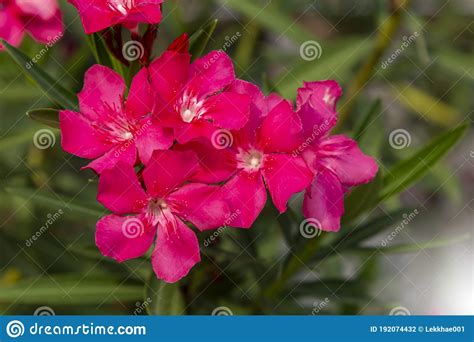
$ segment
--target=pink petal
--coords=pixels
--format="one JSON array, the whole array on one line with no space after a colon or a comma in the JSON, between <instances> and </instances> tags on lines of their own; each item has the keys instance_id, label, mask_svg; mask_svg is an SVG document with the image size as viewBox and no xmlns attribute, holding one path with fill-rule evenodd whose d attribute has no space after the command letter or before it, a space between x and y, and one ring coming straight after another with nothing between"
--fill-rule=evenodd
<instances>
[{"instance_id":1,"label":"pink petal","mask_svg":"<svg viewBox=\"0 0 474 342\"><path fill-rule=\"evenodd\" d=\"M102 65L95 65L88 69L85 75L83 89L78 95L81 112L91 120L94 121L98 119L105 116L112 111L121 110L123 97L126 87L122 77L114 71Z\"/></svg>"},{"instance_id":2,"label":"pink petal","mask_svg":"<svg viewBox=\"0 0 474 342\"><path fill-rule=\"evenodd\" d=\"M140 213L147 203L147 196L139 182L133 166L120 162L114 168L106 170L102 173L99 179L98 192L97 200L114 213L121 215L125 214Z\"/></svg>"},{"instance_id":3,"label":"pink petal","mask_svg":"<svg viewBox=\"0 0 474 342\"><path fill-rule=\"evenodd\" d=\"M263 172L265 182L268 188L274 204L281 213L286 211L288 200L295 194L303 190L311 184L313 177L313 175L302 158L283 154L274 154L265 156L264 165L265 168Z\"/></svg>"},{"instance_id":4,"label":"pink petal","mask_svg":"<svg viewBox=\"0 0 474 342\"><path fill-rule=\"evenodd\" d=\"M165 151L155 151L152 156L143 173L143 177L149 194L156 197L165 197L171 192L181 185L199 170L199 161L197 157L194 153L189 151L185 152L169 150Z\"/></svg>"},{"instance_id":5,"label":"pink petal","mask_svg":"<svg viewBox=\"0 0 474 342\"><path fill-rule=\"evenodd\" d=\"M111 11L110 8L105 1L101 0L68 0L72 5L76 7L80 15L83 26L86 34L91 34L112 26L120 21L121 18Z\"/></svg>"},{"instance_id":6,"label":"pink petal","mask_svg":"<svg viewBox=\"0 0 474 342\"><path fill-rule=\"evenodd\" d=\"M308 139L312 142L321 138L336 124L337 120L336 104L342 94L342 90L336 81L328 80L330 81L306 82L304 88L298 89L297 109L302 121L304 132L304 140Z\"/></svg>"},{"instance_id":7,"label":"pink petal","mask_svg":"<svg viewBox=\"0 0 474 342\"><path fill-rule=\"evenodd\" d=\"M321 169L306 192L305 198L303 204L303 212L306 218L312 222L318 222L317 226L324 231L339 231L340 227L340 219L344 212L343 198L344 194L343 189L339 180L330 170Z\"/></svg>"},{"instance_id":8,"label":"pink petal","mask_svg":"<svg viewBox=\"0 0 474 342\"><path fill-rule=\"evenodd\" d=\"M64 30L61 11L57 9L53 17L48 19L44 19L33 17L28 20L25 25L25 29L29 32L34 39L39 42L44 43L54 44L62 38Z\"/></svg>"},{"instance_id":9,"label":"pink petal","mask_svg":"<svg viewBox=\"0 0 474 342\"><path fill-rule=\"evenodd\" d=\"M229 85L235 80L235 76L232 61L226 53L220 50L221 51L213 51L205 56L198 59L191 65L191 75L190 80L186 88L190 90L192 94L200 98L216 93L220 90Z\"/></svg>"},{"instance_id":10,"label":"pink petal","mask_svg":"<svg viewBox=\"0 0 474 342\"><path fill-rule=\"evenodd\" d=\"M259 138L260 144L266 152L286 152L290 153L301 145L302 142L301 137L302 126L299 118L292 109L290 104L286 101L282 101L270 112L263 122L259 132Z\"/></svg>"},{"instance_id":11,"label":"pink petal","mask_svg":"<svg viewBox=\"0 0 474 342\"><path fill-rule=\"evenodd\" d=\"M128 25L133 24L145 23L150 24L159 24L162 18L161 9L161 5L163 2L163 0L135 0L135 7L130 13L124 20Z\"/></svg>"},{"instance_id":12,"label":"pink petal","mask_svg":"<svg viewBox=\"0 0 474 342\"><path fill-rule=\"evenodd\" d=\"M121 145L115 147L110 151L101 157L88 164L87 166L82 168L83 169L91 168L92 169L99 174L100 174L105 170L113 168L119 161L121 161L129 165L134 165L136 161L137 157L137 153L135 143L131 142L130 143Z\"/></svg>"},{"instance_id":13,"label":"pink petal","mask_svg":"<svg viewBox=\"0 0 474 342\"><path fill-rule=\"evenodd\" d=\"M318 150L319 163L336 174L341 182L347 186L353 186L363 184L372 180L378 172L378 165L374 159L362 153L357 144L357 142L342 135L337 135L326 139L319 144Z\"/></svg>"},{"instance_id":14,"label":"pink petal","mask_svg":"<svg viewBox=\"0 0 474 342\"><path fill-rule=\"evenodd\" d=\"M190 142L184 145L178 145L173 149L184 151L191 151L195 152L199 160L200 168L198 172L192 176L192 181L210 184L223 182L229 179L236 172L235 152L228 149L216 149L209 141L203 140L205 141L196 141Z\"/></svg>"},{"instance_id":15,"label":"pink petal","mask_svg":"<svg viewBox=\"0 0 474 342\"><path fill-rule=\"evenodd\" d=\"M120 262L140 257L145 254L152 245L156 230L151 227L146 226L144 222L135 216L122 217L114 215L109 215L97 222L96 231L96 245L104 256L110 257Z\"/></svg>"},{"instance_id":16,"label":"pink petal","mask_svg":"<svg viewBox=\"0 0 474 342\"><path fill-rule=\"evenodd\" d=\"M189 54L177 53L173 51L166 51L158 58L153 61L149 67L149 71L153 88L160 106L170 106L176 99L189 76L190 60L191 58Z\"/></svg>"},{"instance_id":17,"label":"pink petal","mask_svg":"<svg viewBox=\"0 0 474 342\"><path fill-rule=\"evenodd\" d=\"M153 99L151 87L148 77L149 76L147 68L142 68L134 77L131 84L130 89L126 103L126 109L129 114L135 118L139 119L144 116L151 113L153 109Z\"/></svg>"},{"instance_id":18,"label":"pink petal","mask_svg":"<svg viewBox=\"0 0 474 342\"><path fill-rule=\"evenodd\" d=\"M265 205L267 198L266 192L261 173L259 172L250 173L243 171L241 171L225 184L223 190L227 194L230 206L232 221L227 225L234 227L248 228L252 226L254 222L263 209Z\"/></svg>"},{"instance_id":19,"label":"pink petal","mask_svg":"<svg viewBox=\"0 0 474 342\"><path fill-rule=\"evenodd\" d=\"M24 27L22 22L20 18L12 6L7 6L0 10L0 38L3 39L9 43L14 46L19 46L23 39L24 33ZM0 43L0 49L3 49L3 47Z\"/></svg>"},{"instance_id":20,"label":"pink petal","mask_svg":"<svg viewBox=\"0 0 474 342\"><path fill-rule=\"evenodd\" d=\"M158 226L158 235L155 248L152 257L152 263L154 271L157 277L169 283L175 282L187 275L193 266L201 260L198 240L194 232L189 228L178 218L174 218L173 222L169 222L168 226Z\"/></svg>"},{"instance_id":21,"label":"pink petal","mask_svg":"<svg viewBox=\"0 0 474 342\"><path fill-rule=\"evenodd\" d=\"M198 120L190 123L186 123L182 122L174 128L174 132L176 139L180 144L184 144L189 142L194 139L203 137L210 141L211 141L213 135L216 130L215 126L206 120Z\"/></svg>"},{"instance_id":22,"label":"pink petal","mask_svg":"<svg viewBox=\"0 0 474 342\"><path fill-rule=\"evenodd\" d=\"M14 0L15 3L24 15L29 14L27 15L35 16L39 19L43 20L47 20L52 18L59 11L59 7L57 1L58 0Z\"/></svg>"},{"instance_id":23,"label":"pink petal","mask_svg":"<svg viewBox=\"0 0 474 342\"><path fill-rule=\"evenodd\" d=\"M204 117L213 121L214 124L219 127L229 129L241 129L247 122L249 120L250 100L249 96L231 92L223 92L209 98L205 103L207 110Z\"/></svg>"},{"instance_id":24,"label":"pink petal","mask_svg":"<svg viewBox=\"0 0 474 342\"><path fill-rule=\"evenodd\" d=\"M136 144L139 156L143 164L148 164L150 159L152 155L155 150L166 150L170 148L173 144L174 138L173 130L169 128L162 127L152 121L151 119L146 118L141 121L141 127L140 131L136 134L135 139Z\"/></svg>"},{"instance_id":25,"label":"pink petal","mask_svg":"<svg viewBox=\"0 0 474 342\"><path fill-rule=\"evenodd\" d=\"M192 222L200 231L217 228L226 225L226 222L230 216L230 211L225 199L222 187L218 186L213 186L195 183L183 186L183 187L170 195L167 199L179 208L178 215L187 221Z\"/></svg>"},{"instance_id":26,"label":"pink petal","mask_svg":"<svg viewBox=\"0 0 474 342\"><path fill-rule=\"evenodd\" d=\"M62 148L67 152L82 158L93 159L99 157L114 147L102 141L99 135L86 119L79 113L64 110L60 112L59 119L60 117L61 140Z\"/></svg>"}]
</instances>

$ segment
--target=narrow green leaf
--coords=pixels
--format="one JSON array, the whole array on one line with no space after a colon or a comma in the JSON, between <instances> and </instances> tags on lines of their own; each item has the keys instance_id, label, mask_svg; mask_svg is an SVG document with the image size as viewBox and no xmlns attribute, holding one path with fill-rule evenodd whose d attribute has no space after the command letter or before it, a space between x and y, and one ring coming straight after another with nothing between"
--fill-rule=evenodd
<instances>
[{"instance_id":1,"label":"narrow green leaf","mask_svg":"<svg viewBox=\"0 0 474 342\"><path fill-rule=\"evenodd\" d=\"M451 51L447 51L443 50L436 52L436 56L438 57L436 61L440 66L449 71L459 76L468 78L472 81L474 81L474 62L471 54L461 54L457 52Z\"/></svg>"},{"instance_id":2,"label":"narrow green leaf","mask_svg":"<svg viewBox=\"0 0 474 342\"><path fill-rule=\"evenodd\" d=\"M47 305L72 305L79 306L83 305L114 304L118 301L129 302L140 300L143 292L143 285L123 285L118 282L108 279L89 279L78 276L51 278L53 277L46 277L26 280L11 286L0 286L0 303L4 303Z\"/></svg>"},{"instance_id":3,"label":"narrow green leaf","mask_svg":"<svg viewBox=\"0 0 474 342\"><path fill-rule=\"evenodd\" d=\"M416 153L412 157L400 162L391 169L384 177L384 184L379 200L381 201L401 192L408 187L421 178L456 145L466 132L469 125L465 124L449 131L436 138L431 142Z\"/></svg>"},{"instance_id":4,"label":"narrow green leaf","mask_svg":"<svg viewBox=\"0 0 474 342\"><path fill-rule=\"evenodd\" d=\"M423 118L436 124L442 126L452 126L460 122L461 118L461 114L456 109L427 93L423 90L413 86L404 84L396 86L396 97L401 104L408 109L413 111L418 114Z\"/></svg>"},{"instance_id":5,"label":"narrow green leaf","mask_svg":"<svg viewBox=\"0 0 474 342\"><path fill-rule=\"evenodd\" d=\"M194 33L190 38L190 52L192 56L193 60L199 58L204 52L209 43L210 40L217 26L218 21L216 18L203 28Z\"/></svg>"},{"instance_id":6,"label":"narrow green leaf","mask_svg":"<svg viewBox=\"0 0 474 342\"><path fill-rule=\"evenodd\" d=\"M469 234L465 234L458 237L447 239L442 239L426 242L419 242L411 244L402 244L398 245L379 248L357 248L356 251L368 252L371 253L375 252L390 253L407 253L418 252L422 250L426 250L439 248L449 246L468 241L472 236Z\"/></svg>"},{"instance_id":7,"label":"narrow green leaf","mask_svg":"<svg viewBox=\"0 0 474 342\"><path fill-rule=\"evenodd\" d=\"M54 128L58 128L60 127L59 122L59 110L55 109L47 108L43 108L45 109L37 109L31 110L27 112L27 116L36 121L46 125Z\"/></svg>"},{"instance_id":8,"label":"narrow green leaf","mask_svg":"<svg viewBox=\"0 0 474 342\"><path fill-rule=\"evenodd\" d=\"M95 220L105 215L103 210L102 212L99 208L93 208L87 207L81 204L73 203L72 199L48 193L40 192L33 189L17 188L6 188L5 191L11 195L23 198L40 206L57 210L59 209L68 210L73 214L81 214L81 217L85 216Z\"/></svg>"},{"instance_id":9,"label":"narrow green leaf","mask_svg":"<svg viewBox=\"0 0 474 342\"><path fill-rule=\"evenodd\" d=\"M373 101L369 108L360 118L356 123L353 132L352 137L357 140L361 139L364 134L366 129L375 119L381 112L382 103L380 99L376 99L378 100Z\"/></svg>"},{"instance_id":10,"label":"narrow green leaf","mask_svg":"<svg viewBox=\"0 0 474 342\"><path fill-rule=\"evenodd\" d=\"M348 222L366 211L371 209L375 207L378 202L379 193L382 188L383 180L382 173L380 170L374 180L367 184L365 184L354 189L346 199L344 204L345 210L343 218L343 222Z\"/></svg>"},{"instance_id":11,"label":"narrow green leaf","mask_svg":"<svg viewBox=\"0 0 474 342\"><path fill-rule=\"evenodd\" d=\"M37 63L33 63L31 58L30 58L14 47L3 40L0 40L0 43L5 46L5 49L14 60L18 64L25 74L35 81L40 88L46 93L51 100L64 108L75 109L77 106L76 96L72 93L64 88L41 68L39 67Z\"/></svg>"},{"instance_id":12,"label":"narrow green leaf","mask_svg":"<svg viewBox=\"0 0 474 342\"><path fill-rule=\"evenodd\" d=\"M185 302L178 283L166 283L156 278L155 274L152 274L146 286L144 302L149 304L146 307L149 315L164 315L168 316L175 315L183 315L185 312Z\"/></svg>"},{"instance_id":13,"label":"narrow green leaf","mask_svg":"<svg viewBox=\"0 0 474 342\"><path fill-rule=\"evenodd\" d=\"M98 33L94 33L90 35L87 35L87 41L92 52L97 63L103 65L110 67L112 66L112 62L111 62L109 54L102 39Z\"/></svg>"},{"instance_id":14,"label":"narrow green leaf","mask_svg":"<svg viewBox=\"0 0 474 342\"><path fill-rule=\"evenodd\" d=\"M298 43L303 43L303 42L315 39L314 35L299 24L293 18L286 15L281 11L271 5L260 5L258 2L250 0L219 0L222 4L232 9L257 22L267 29L279 34L287 37Z\"/></svg>"}]
</instances>

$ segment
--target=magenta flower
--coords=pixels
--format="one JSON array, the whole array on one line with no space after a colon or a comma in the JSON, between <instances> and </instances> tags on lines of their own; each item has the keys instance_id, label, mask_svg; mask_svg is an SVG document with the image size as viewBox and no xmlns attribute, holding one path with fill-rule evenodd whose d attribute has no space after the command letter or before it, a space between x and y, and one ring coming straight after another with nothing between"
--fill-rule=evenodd
<instances>
[{"instance_id":1,"label":"magenta flower","mask_svg":"<svg viewBox=\"0 0 474 342\"><path fill-rule=\"evenodd\" d=\"M351 187L369 182L374 178L378 170L378 166L374 159L363 154L357 145L357 142L342 135L329 136L329 132L334 126L337 120L336 104L342 93L341 89L336 81L307 82L304 88L299 89L298 93L297 108L303 124L303 130L306 141L295 153L303 156L315 176L313 181L306 191L303 207L303 212L306 217L317 221L320 229L327 231L338 231L340 227L340 219L344 212L344 192Z\"/></svg>"},{"instance_id":2,"label":"magenta flower","mask_svg":"<svg viewBox=\"0 0 474 342\"><path fill-rule=\"evenodd\" d=\"M95 159L85 168L91 168L100 174L103 170L113 167L117 162L122 161L129 165L134 165L137 159L137 150L141 161L147 163L155 149L168 149L174 141L172 130L161 127L153 122L151 115L153 105L148 78L148 72L145 67L133 78L127 100L123 98L126 88L125 84L121 76L105 66L95 65L86 72L83 90L78 94L80 113L64 110L60 112L60 125L62 136L62 147L67 152L86 159Z\"/></svg>"},{"instance_id":3,"label":"magenta flower","mask_svg":"<svg viewBox=\"0 0 474 342\"><path fill-rule=\"evenodd\" d=\"M187 37L181 37L160 57L151 63L149 68L153 87L155 91L156 109L155 114L163 125L174 128L175 137L179 143L185 143L199 137L211 138L216 129L229 129L236 130L242 128L248 120L250 98L245 94L241 94L225 89L236 79L231 59L222 51L214 51L190 64L191 55L182 48L187 45Z\"/></svg>"},{"instance_id":4,"label":"magenta flower","mask_svg":"<svg viewBox=\"0 0 474 342\"><path fill-rule=\"evenodd\" d=\"M0 0L0 38L15 46L19 46L23 39L25 30L37 41L41 43L47 43L57 41L63 34L63 27L61 11L56 0ZM2 46L0 43L0 50Z\"/></svg>"},{"instance_id":5,"label":"magenta flower","mask_svg":"<svg viewBox=\"0 0 474 342\"><path fill-rule=\"evenodd\" d=\"M82 23L87 34L91 34L115 25L120 24L130 29L134 29L139 23L154 24L158 24L161 20L161 6L164 0L68 0L72 5L76 7L80 15Z\"/></svg>"},{"instance_id":6,"label":"magenta flower","mask_svg":"<svg viewBox=\"0 0 474 342\"><path fill-rule=\"evenodd\" d=\"M266 188L267 187L273 202L280 212L285 212L287 208L287 203L291 196L303 190L311 183L313 175L302 158L291 154L301 143L302 124L299 118L293 110L289 102L275 95L265 98L257 87L243 81L236 81L231 87L229 91L250 95L252 100L251 104L250 119L245 127L239 131L218 131L213 138L213 146L197 142L192 142L186 146L198 152L203 168L194 176L195 180L212 183L217 182L227 181L223 188L227 195L233 213L238 213L229 224L230 226L247 228L251 226L264 207L267 199Z\"/></svg>"},{"instance_id":7,"label":"magenta flower","mask_svg":"<svg viewBox=\"0 0 474 342\"><path fill-rule=\"evenodd\" d=\"M176 282L187 274L194 265L200 261L200 251L196 235L183 221L191 222L200 230L212 229L224 225L230 211L223 199L221 187L194 183L184 184L199 169L199 161L193 152L168 151L155 151L143 173L143 181L148 191L144 191L132 166L119 162L115 168L106 171L101 175L99 183L98 200L115 214L104 217L97 223L96 240L97 246L103 254L120 262L142 256L148 251L156 238L156 242L152 256L152 265L157 277L167 282ZM134 216L123 216L131 213Z\"/></svg>"}]
</instances>

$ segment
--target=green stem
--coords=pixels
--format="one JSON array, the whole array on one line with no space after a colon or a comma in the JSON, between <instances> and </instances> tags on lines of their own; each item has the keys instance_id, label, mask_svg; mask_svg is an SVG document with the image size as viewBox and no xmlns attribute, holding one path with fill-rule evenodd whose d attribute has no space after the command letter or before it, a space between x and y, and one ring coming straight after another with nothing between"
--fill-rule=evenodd
<instances>
[{"instance_id":1,"label":"green stem","mask_svg":"<svg viewBox=\"0 0 474 342\"><path fill-rule=\"evenodd\" d=\"M399 27L403 16L403 13L409 5L410 0L391 0L391 14L383 23L379 29L376 44L373 50L368 58L356 75L349 87L347 94L345 103L342 105L338 122L333 132L340 132L343 128L349 116L353 109L358 95L368 84L372 79L378 65L386 50L392 42L393 38Z\"/></svg>"}]
</instances>

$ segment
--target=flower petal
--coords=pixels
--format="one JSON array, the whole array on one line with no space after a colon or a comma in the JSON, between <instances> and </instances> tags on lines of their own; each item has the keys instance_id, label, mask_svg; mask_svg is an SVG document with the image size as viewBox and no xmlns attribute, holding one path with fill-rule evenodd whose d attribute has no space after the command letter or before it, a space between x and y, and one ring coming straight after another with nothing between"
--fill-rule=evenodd
<instances>
[{"instance_id":1,"label":"flower petal","mask_svg":"<svg viewBox=\"0 0 474 342\"><path fill-rule=\"evenodd\" d=\"M110 215L103 218L97 222L96 231L96 245L104 256L110 257L120 262L140 257L145 254L152 245L156 230L151 227L145 225L145 223L137 217L133 216L125 217Z\"/></svg>"},{"instance_id":2,"label":"flower petal","mask_svg":"<svg viewBox=\"0 0 474 342\"><path fill-rule=\"evenodd\" d=\"M196 155L190 151L183 152L179 151L168 150L164 151L155 151L149 161L143 173L143 177L149 194L156 197L165 197L171 192L188 180L192 175L198 171L199 167L199 161Z\"/></svg>"},{"instance_id":3,"label":"flower petal","mask_svg":"<svg viewBox=\"0 0 474 342\"><path fill-rule=\"evenodd\" d=\"M191 93L199 98L202 98L216 93L232 83L235 79L235 75L232 61L228 55L220 50L218 51L213 51L206 55L198 59L192 64L190 80L186 87Z\"/></svg>"},{"instance_id":4,"label":"flower petal","mask_svg":"<svg viewBox=\"0 0 474 342\"><path fill-rule=\"evenodd\" d=\"M207 108L206 114L204 115L205 119L211 119L215 125L222 128L231 129L240 129L249 121L250 100L249 96L231 92L223 92L207 99L205 105Z\"/></svg>"},{"instance_id":5,"label":"flower petal","mask_svg":"<svg viewBox=\"0 0 474 342\"><path fill-rule=\"evenodd\" d=\"M191 222L201 231L217 228L225 225L230 215L230 210L225 200L224 193L221 186L215 186L193 183L185 186L168 196L169 200L176 205L179 209L178 215L187 221Z\"/></svg>"},{"instance_id":6,"label":"flower petal","mask_svg":"<svg viewBox=\"0 0 474 342\"><path fill-rule=\"evenodd\" d=\"M135 164L137 157L137 153L135 143L131 142L132 143L128 143L114 147L113 149L106 153L101 157L93 161L86 166L81 169L91 168L92 169L99 174L100 174L105 170L113 168L119 161L125 162L125 163L133 166Z\"/></svg>"},{"instance_id":7,"label":"flower petal","mask_svg":"<svg viewBox=\"0 0 474 342\"><path fill-rule=\"evenodd\" d=\"M313 175L302 158L283 154L274 154L265 156L263 175L273 201L278 210L282 213L286 211L288 200L295 194L302 191L310 185L313 179Z\"/></svg>"},{"instance_id":8,"label":"flower petal","mask_svg":"<svg viewBox=\"0 0 474 342\"><path fill-rule=\"evenodd\" d=\"M227 195L232 215L232 220L228 226L246 228L251 227L263 209L267 200L267 196L262 176L260 172L249 173L244 171L242 171L237 174L228 182L224 186L223 190Z\"/></svg>"},{"instance_id":9,"label":"flower petal","mask_svg":"<svg viewBox=\"0 0 474 342\"><path fill-rule=\"evenodd\" d=\"M167 226L159 226L156 244L152 257L152 263L154 271L158 278L170 283L176 282L188 274L192 267L201 260L198 240L194 232L179 219L175 218L173 222L169 222Z\"/></svg>"},{"instance_id":10,"label":"flower petal","mask_svg":"<svg viewBox=\"0 0 474 342\"><path fill-rule=\"evenodd\" d=\"M339 180L330 170L321 169L318 173L310 186L307 190L303 204L303 212L306 218L308 219L317 221L320 229L324 231L339 231L340 227L340 219L344 212L343 198L344 194L343 189Z\"/></svg>"},{"instance_id":11,"label":"flower petal","mask_svg":"<svg viewBox=\"0 0 474 342\"><path fill-rule=\"evenodd\" d=\"M24 33L24 28L22 22L15 12L13 6L7 6L0 10L0 37L6 41L10 44L14 46L19 46L23 39ZM4 48L0 43L0 49Z\"/></svg>"},{"instance_id":12,"label":"flower petal","mask_svg":"<svg viewBox=\"0 0 474 342\"><path fill-rule=\"evenodd\" d=\"M146 165L149 161L152 155L155 150L166 150L170 148L173 144L174 138L173 130L169 128L162 127L155 123L150 119L146 118L141 121L141 130L136 134L135 139L136 144L139 156L142 163Z\"/></svg>"},{"instance_id":13,"label":"flower petal","mask_svg":"<svg viewBox=\"0 0 474 342\"><path fill-rule=\"evenodd\" d=\"M156 59L150 64L149 69L150 77L155 94L159 107L168 106L174 102L180 93L180 91L188 79L189 75L190 63L191 56L187 53L179 53L172 51L165 51L160 57Z\"/></svg>"},{"instance_id":14,"label":"flower petal","mask_svg":"<svg viewBox=\"0 0 474 342\"><path fill-rule=\"evenodd\" d=\"M135 76L132 81L130 88L129 94L126 103L126 108L127 112L134 118L139 119L144 116L151 113L153 109L153 98L150 84L148 76L149 76L147 68L142 68Z\"/></svg>"},{"instance_id":15,"label":"flower petal","mask_svg":"<svg viewBox=\"0 0 474 342\"><path fill-rule=\"evenodd\" d=\"M133 166L120 162L114 168L106 170L102 173L99 179L97 200L114 213L121 215L125 214L140 213L147 203L147 196L139 182Z\"/></svg>"},{"instance_id":16,"label":"flower petal","mask_svg":"<svg viewBox=\"0 0 474 342\"><path fill-rule=\"evenodd\" d=\"M53 44L57 42L62 36L64 31L61 11L57 9L52 18L46 19L42 19L37 17L33 17L25 24L25 28L31 35L36 41L43 43L48 43Z\"/></svg>"},{"instance_id":17,"label":"flower petal","mask_svg":"<svg viewBox=\"0 0 474 342\"><path fill-rule=\"evenodd\" d=\"M337 135L326 139L319 144L318 149L318 162L338 176L339 180L346 186L353 186L363 184L372 180L375 176L378 170L378 165L374 159L362 153L357 144L357 142L342 135Z\"/></svg>"},{"instance_id":18,"label":"flower petal","mask_svg":"<svg viewBox=\"0 0 474 342\"><path fill-rule=\"evenodd\" d=\"M114 110L121 110L123 97L126 87L122 77L114 71L102 65L94 65L85 73L84 84L82 91L78 95L81 112L92 121L104 116Z\"/></svg>"},{"instance_id":19,"label":"flower petal","mask_svg":"<svg viewBox=\"0 0 474 342\"><path fill-rule=\"evenodd\" d=\"M301 136L302 126L299 118L292 109L288 101L282 101L272 110L264 120L259 132L259 142L266 152L291 152L297 148L302 142Z\"/></svg>"},{"instance_id":20,"label":"flower petal","mask_svg":"<svg viewBox=\"0 0 474 342\"><path fill-rule=\"evenodd\" d=\"M98 157L110 150L113 146L102 141L100 137L96 131L82 115L72 111L64 110L59 113L61 136L61 140L62 148L67 152L82 158L93 159Z\"/></svg>"}]
</instances>

